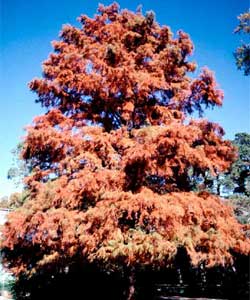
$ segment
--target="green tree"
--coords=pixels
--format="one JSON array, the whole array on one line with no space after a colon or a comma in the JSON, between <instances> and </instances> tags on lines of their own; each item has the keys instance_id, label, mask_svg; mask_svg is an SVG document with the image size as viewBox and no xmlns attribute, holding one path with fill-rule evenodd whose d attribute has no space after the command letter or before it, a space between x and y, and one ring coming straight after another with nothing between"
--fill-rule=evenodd
<instances>
[{"instance_id":1,"label":"green tree","mask_svg":"<svg viewBox=\"0 0 250 300\"><path fill-rule=\"evenodd\" d=\"M190 177L192 180L192 184L193 190L197 191L201 191L205 190L217 195L228 199L233 206L235 214L237 218L240 222L245 224L250 222L250 134L244 132L242 133L237 133L232 141L231 141L237 150L238 154L237 158L228 171L215 175L211 175L211 172L208 171L203 178L195 176L193 172L190 172Z\"/></svg>"},{"instance_id":2,"label":"green tree","mask_svg":"<svg viewBox=\"0 0 250 300\"><path fill-rule=\"evenodd\" d=\"M250 134L246 133L236 133L234 141L233 139L233 144L237 147L238 151L238 158L232 166L231 171L229 176L234 184L234 188L233 192L243 194L247 196L250 196Z\"/></svg>"},{"instance_id":3,"label":"green tree","mask_svg":"<svg viewBox=\"0 0 250 300\"><path fill-rule=\"evenodd\" d=\"M232 166L230 173L225 176L226 182L232 189L231 191L232 193L229 198L234 207L235 213L238 219L242 223L250 223L250 134L246 133L236 133L234 141L233 139L233 144L237 147L238 151L238 158Z\"/></svg>"},{"instance_id":4,"label":"green tree","mask_svg":"<svg viewBox=\"0 0 250 300\"><path fill-rule=\"evenodd\" d=\"M208 171L207 175L199 186L199 180L195 179L195 184L196 189L200 190L204 189L209 191L217 195L222 196L230 200L231 203L234 207L235 214L238 219L241 223L249 223L250 219L250 134L244 132L242 133L237 133L232 141L233 145L234 145L238 152L238 156L236 160L228 171L223 174L218 174L217 176L213 176Z\"/></svg>"},{"instance_id":5,"label":"green tree","mask_svg":"<svg viewBox=\"0 0 250 300\"><path fill-rule=\"evenodd\" d=\"M242 41L242 43L236 50L234 54L236 60L236 64L238 68L238 69L243 70L245 76L246 75L250 75L250 43L247 43ZM234 32L236 33L243 34L241 33L246 34L249 38L250 30L250 11L248 11L238 16L239 24L236 28Z\"/></svg>"},{"instance_id":6,"label":"green tree","mask_svg":"<svg viewBox=\"0 0 250 300\"><path fill-rule=\"evenodd\" d=\"M9 200L7 196L4 196L0 198L0 208L3 209L9 208Z\"/></svg>"},{"instance_id":7,"label":"green tree","mask_svg":"<svg viewBox=\"0 0 250 300\"><path fill-rule=\"evenodd\" d=\"M23 161L24 160L20 159L21 153L23 148L23 144L21 141L11 152L13 157L12 162L12 167L8 170L7 177L8 179L12 180L17 187L21 185L24 177L28 175L30 173L30 169L28 163Z\"/></svg>"}]
</instances>

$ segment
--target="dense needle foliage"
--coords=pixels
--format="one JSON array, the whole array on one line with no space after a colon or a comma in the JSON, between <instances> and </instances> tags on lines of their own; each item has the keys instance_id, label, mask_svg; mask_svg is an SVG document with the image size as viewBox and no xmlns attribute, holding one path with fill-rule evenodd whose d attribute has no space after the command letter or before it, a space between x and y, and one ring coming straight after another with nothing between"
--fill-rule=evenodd
<instances>
[{"instance_id":1,"label":"dense needle foliage","mask_svg":"<svg viewBox=\"0 0 250 300\"><path fill-rule=\"evenodd\" d=\"M112 270L123 266L134 268L144 266L169 267L174 260L179 249L184 249L195 267L201 263L208 267L233 263L233 253L249 255L250 243L241 226L234 217L232 209L224 204L220 198L205 192L196 193L191 191L194 180L203 176L208 172L215 175L227 170L236 157L235 149L229 141L223 140L223 128L204 119L191 119L191 113L198 112L201 116L204 109L222 105L223 93L218 89L212 72L204 68L196 79L187 75L196 70L196 63L188 61L194 47L188 35L180 30L175 38L168 27L159 25L155 20L153 12L149 12L144 16L140 10L135 13L125 10L120 11L117 3L107 7L101 6L93 19L84 15L79 18L81 29L68 25L64 26L60 35L60 41L53 41L54 51L43 65L43 78L31 81L30 88L38 95L37 102L47 109L47 113L36 117L28 129L23 144L22 156L31 172L25 179L26 188L29 194L28 198L21 207L11 213L3 231L2 247L6 264L17 276L32 275L40 270L54 268L65 270L73 262L93 262Z\"/></svg>"}]
</instances>

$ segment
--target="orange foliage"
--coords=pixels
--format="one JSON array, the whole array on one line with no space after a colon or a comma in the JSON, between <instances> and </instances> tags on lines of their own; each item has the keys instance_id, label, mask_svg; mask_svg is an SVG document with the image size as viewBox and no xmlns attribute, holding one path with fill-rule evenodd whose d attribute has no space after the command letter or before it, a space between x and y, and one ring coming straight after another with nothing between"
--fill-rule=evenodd
<instances>
[{"instance_id":1,"label":"orange foliage","mask_svg":"<svg viewBox=\"0 0 250 300\"><path fill-rule=\"evenodd\" d=\"M60 41L53 42L54 52L43 65L44 78L32 80L29 87L38 94L38 101L49 111L45 114L37 117L27 129L22 155L33 172L24 180L30 196L23 206L10 214L3 230L2 246L9 268L17 275L22 273L31 274L37 270L55 264L65 266L73 259L95 261L114 267L118 264L134 266L148 265L167 266L171 264L179 248L185 248L194 266L204 262L208 266L225 265L233 262L232 252L249 255L250 243L244 233L243 228L236 220L231 209L219 198L205 192L199 194L191 191L191 169L193 177L204 176L207 171L216 174L227 170L235 158L235 150L230 142L223 140L223 131L221 127L204 119L195 120L189 117L194 110L202 114L204 108L222 104L223 93L217 88L213 74L205 68L197 79L192 79L187 75L197 67L187 60L194 48L188 35L180 31L175 38L168 27L159 25L150 11L145 17L141 12L120 11L117 3L107 7L99 6L99 13L92 19L82 15L79 19L82 25L80 29L68 25L63 27Z\"/></svg>"}]
</instances>

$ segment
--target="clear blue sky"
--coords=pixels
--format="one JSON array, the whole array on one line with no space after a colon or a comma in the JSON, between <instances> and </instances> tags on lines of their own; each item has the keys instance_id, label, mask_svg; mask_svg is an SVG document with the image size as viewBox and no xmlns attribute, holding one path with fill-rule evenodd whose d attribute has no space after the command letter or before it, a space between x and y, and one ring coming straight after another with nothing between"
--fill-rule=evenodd
<instances>
[{"instance_id":1,"label":"clear blue sky","mask_svg":"<svg viewBox=\"0 0 250 300\"><path fill-rule=\"evenodd\" d=\"M1 158L0 171L0 196L7 195L13 190L13 186L6 178L7 171L11 166L12 156L10 152L20 140L25 133L23 129L25 125L29 124L34 116L42 113L42 109L34 101L36 96L28 90L27 83L34 77L41 77L41 64L52 50L50 41L56 39L62 25L67 23L78 25L76 18L82 13L92 16L96 11L99 1L69 0L30 0L26 1L16 0L0 0L1 5L0 28L1 57L0 59L1 103L0 134L1 138L0 151ZM237 24L236 16L248 9L249 5L249 0L214 0L206 1L194 0L190 1L182 0L156 0L152 1L142 0L131 1L119 0L121 8L127 8L134 11L138 5L142 4L144 12L151 9L156 13L157 21L161 24L169 25L174 33L180 28L189 33L195 45L195 51L194 58L200 67L206 65L215 72L218 83L225 93L225 99L223 108L208 112L206 117L221 124L226 131L226 138L233 138L235 133L245 131L250 133L250 104L249 77L244 77L242 73L236 69L232 54L242 38L232 33ZM113 1L100 1L104 4L109 4Z\"/></svg>"}]
</instances>

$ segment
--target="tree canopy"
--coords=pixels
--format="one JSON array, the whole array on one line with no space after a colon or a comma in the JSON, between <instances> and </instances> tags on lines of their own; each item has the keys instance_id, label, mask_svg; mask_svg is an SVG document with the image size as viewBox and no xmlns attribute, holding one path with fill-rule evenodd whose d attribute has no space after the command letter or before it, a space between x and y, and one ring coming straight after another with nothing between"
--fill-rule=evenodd
<instances>
[{"instance_id":1,"label":"tree canopy","mask_svg":"<svg viewBox=\"0 0 250 300\"><path fill-rule=\"evenodd\" d=\"M250 75L250 46L249 42L250 26L250 11L248 11L243 13L238 16L239 23L234 32L236 33L243 34L247 35L248 39L248 43L246 42L242 42L242 43L236 50L234 54L236 60L236 64L238 68L238 69L243 70L245 76Z\"/></svg>"},{"instance_id":2,"label":"tree canopy","mask_svg":"<svg viewBox=\"0 0 250 300\"><path fill-rule=\"evenodd\" d=\"M246 133L237 133L234 138L233 143L238 149L238 156L237 160L233 163L229 172L225 176L226 189L229 193L229 198L234 206L235 213L237 217L241 223L249 223L250 219L250 157L250 134Z\"/></svg>"},{"instance_id":3,"label":"tree canopy","mask_svg":"<svg viewBox=\"0 0 250 300\"><path fill-rule=\"evenodd\" d=\"M250 196L250 134L246 133L237 133L233 142L237 148L238 150L238 158L233 164L231 170L230 177L234 184L234 188L233 192L236 193L241 193L247 196Z\"/></svg>"},{"instance_id":4,"label":"tree canopy","mask_svg":"<svg viewBox=\"0 0 250 300\"><path fill-rule=\"evenodd\" d=\"M233 263L233 253L249 255L250 243L244 232L244 228L234 217L232 208L224 204L219 197L206 192L196 193L191 191L193 179L209 172L218 174L227 170L236 157L236 150L230 142L223 139L223 130L219 125L202 118L194 119L191 114L198 111L201 116L206 108L222 105L223 93L217 86L213 73L205 67L197 78L189 74L195 71L197 65L189 59L193 51L193 45L189 35L180 30L175 37L169 27L157 24L153 12L143 15L139 9L136 13L121 9L115 4L105 7L101 5L93 19L83 14L79 19L82 28L65 25L60 34L60 40L53 42L54 51L43 64L43 78L31 80L30 87L37 95L37 102L47 109L46 114L36 117L31 125L27 127L27 134L23 143L22 156L31 171L25 178L25 184L30 196L20 208L11 213L3 231L2 245L5 261L10 269L18 276L24 274L30 276L40 270L55 266L62 271L74 261L83 262L95 262L109 269L124 267L159 266L165 268L171 265L179 249L185 250L194 266L202 263L208 267Z\"/></svg>"}]
</instances>

